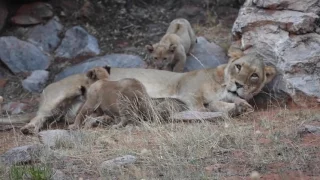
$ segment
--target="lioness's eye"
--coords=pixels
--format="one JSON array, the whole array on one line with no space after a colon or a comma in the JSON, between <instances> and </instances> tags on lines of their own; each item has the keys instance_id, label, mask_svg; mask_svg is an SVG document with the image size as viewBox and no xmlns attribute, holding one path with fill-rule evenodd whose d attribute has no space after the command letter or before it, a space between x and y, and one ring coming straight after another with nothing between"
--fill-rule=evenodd
<instances>
[{"instance_id":1,"label":"lioness's eye","mask_svg":"<svg viewBox=\"0 0 320 180\"><path fill-rule=\"evenodd\" d=\"M163 58L163 60L167 60L167 58Z\"/></svg>"},{"instance_id":2,"label":"lioness's eye","mask_svg":"<svg viewBox=\"0 0 320 180\"><path fill-rule=\"evenodd\" d=\"M235 66L238 71L242 70L241 69L241 65L237 64Z\"/></svg>"},{"instance_id":3,"label":"lioness's eye","mask_svg":"<svg viewBox=\"0 0 320 180\"><path fill-rule=\"evenodd\" d=\"M159 58L155 57L153 58L156 60Z\"/></svg>"}]
</instances>

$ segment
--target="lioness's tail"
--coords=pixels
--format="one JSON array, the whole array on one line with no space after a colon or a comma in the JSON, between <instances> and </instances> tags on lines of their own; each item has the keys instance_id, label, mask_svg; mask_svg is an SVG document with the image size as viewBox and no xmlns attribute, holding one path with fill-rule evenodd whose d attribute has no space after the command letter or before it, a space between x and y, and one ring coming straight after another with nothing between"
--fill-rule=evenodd
<instances>
[{"instance_id":1,"label":"lioness's tail","mask_svg":"<svg viewBox=\"0 0 320 180\"><path fill-rule=\"evenodd\" d=\"M27 113L29 114L17 115L13 115L6 117L0 118L0 125L17 124L24 124L29 122L31 118L32 119L35 115L35 113Z\"/></svg>"}]
</instances>

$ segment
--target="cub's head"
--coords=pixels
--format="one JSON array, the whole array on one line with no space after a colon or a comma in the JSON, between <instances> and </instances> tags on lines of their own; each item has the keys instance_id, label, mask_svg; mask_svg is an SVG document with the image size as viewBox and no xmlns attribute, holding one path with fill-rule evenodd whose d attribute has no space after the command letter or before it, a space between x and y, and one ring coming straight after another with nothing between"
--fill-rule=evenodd
<instances>
[{"instance_id":1,"label":"cub's head","mask_svg":"<svg viewBox=\"0 0 320 180\"><path fill-rule=\"evenodd\" d=\"M255 95L259 93L263 87L275 77L276 73L276 69L271 66L265 66L262 57L258 55L253 54L250 54L237 58L230 59L224 73L225 83L227 92L232 96L237 96L244 99L249 100Z\"/></svg>"},{"instance_id":2,"label":"cub's head","mask_svg":"<svg viewBox=\"0 0 320 180\"><path fill-rule=\"evenodd\" d=\"M157 43L153 45L150 44L145 46L145 47L149 53L150 57L150 63L154 65L157 69L164 69L168 67L173 61L174 56L177 46L173 44L167 45L161 45Z\"/></svg>"},{"instance_id":3,"label":"cub's head","mask_svg":"<svg viewBox=\"0 0 320 180\"><path fill-rule=\"evenodd\" d=\"M109 77L110 73L110 67L106 66L107 67L95 67L89 70L86 74L86 75L89 79L90 81L94 82L101 79L105 79Z\"/></svg>"}]
</instances>

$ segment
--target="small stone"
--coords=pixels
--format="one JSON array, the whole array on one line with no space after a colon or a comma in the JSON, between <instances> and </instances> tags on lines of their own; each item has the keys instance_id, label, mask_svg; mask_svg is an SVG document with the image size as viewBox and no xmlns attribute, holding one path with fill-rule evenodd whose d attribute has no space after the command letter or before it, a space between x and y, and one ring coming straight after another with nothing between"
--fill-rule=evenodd
<instances>
[{"instance_id":1,"label":"small stone","mask_svg":"<svg viewBox=\"0 0 320 180\"><path fill-rule=\"evenodd\" d=\"M28 107L27 104L22 103L18 102L11 102L7 104L5 104L2 108L2 110L7 112L12 115L17 114L19 114L25 111L27 108Z\"/></svg>"},{"instance_id":2,"label":"small stone","mask_svg":"<svg viewBox=\"0 0 320 180\"><path fill-rule=\"evenodd\" d=\"M31 75L24 80L22 82L22 86L27 90L31 92L35 92L40 93L43 89L44 88L47 81L49 77L49 72L44 70L35 70L37 71L33 71Z\"/></svg>"},{"instance_id":3,"label":"small stone","mask_svg":"<svg viewBox=\"0 0 320 180\"><path fill-rule=\"evenodd\" d=\"M107 160L109 161L104 161L100 166L100 170L103 171L107 170L111 170L115 167L131 164L135 163L137 159L135 156L129 155L125 155L125 156L114 158L116 159Z\"/></svg>"},{"instance_id":4,"label":"small stone","mask_svg":"<svg viewBox=\"0 0 320 180\"><path fill-rule=\"evenodd\" d=\"M257 171L253 171L250 175L250 177L252 180L256 180L260 179L260 175Z\"/></svg>"},{"instance_id":5,"label":"small stone","mask_svg":"<svg viewBox=\"0 0 320 180\"><path fill-rule=\"evenodd\" d=\"M315 134L320 135L320 126L307 125L303 125L302 127L298 129L298 132L301 133L311 133Z\"/></svg>"},{"instance_id":6,"label":"small stone","mask_svg":"<svg viewBox=\"0 0 320 180\"><path fill-rule=\"evenodd\" d=\"M13 72L16 73L23 72L27 72L35 70L45 69L48 68L49 64L50 64L50 60L49 56L45 55L41 50L34 45L30 43L23 41L20 40L15 37L11 36L6 36L8 37L0 37L0 58L3 63Z\"/></svg>"},{"instance_id":7,"label":"small stone","mask_svg":"<svg viewBox=\"0 0 320 180\"><path fill-rule=\"evenodd\" d=\"M69 59L80 58L96 56L96 55L100 54L100 50L97 39L93 36L89 34L86 30L79 26L75 26L66 31L65 36L62 41L60 45L56 50L55 53L55 57L59 59Z\"/></svg>"},{"instance_id":8,"label":"small stone","mask_svg":"<svg viewBox=\"0 0 320 180\"><path fill-rule=\"evenodd\" d=\"M2 155L1 154L0 159L4 164L8 165L12 165L22 163L27 163L38 158L39 158L39 154L41 153L42 146L38 145L25 145L27 146L16 147L11 149Z\"/></svg>"}]
</instances>

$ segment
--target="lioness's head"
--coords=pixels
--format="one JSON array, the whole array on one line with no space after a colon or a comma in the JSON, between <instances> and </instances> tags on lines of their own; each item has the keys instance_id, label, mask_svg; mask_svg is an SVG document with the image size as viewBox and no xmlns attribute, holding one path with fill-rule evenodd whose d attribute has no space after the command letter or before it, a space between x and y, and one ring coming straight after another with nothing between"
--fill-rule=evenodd
<instances>
[{"instance_id":1,"label":"lioness's head","mask_svg":"<svg viewBox=\"0 0 320 180\"><path fill-rule=\"evenodd\" d=\"M98 80L108 78L110 74L110 67L106 67L108 66L104 67L95 67L89 70L86 74L86 75L90 80L94 82Z\"/></svg>"},{"instance_id":2,"label":"lioness's head","mask_svg":"<svg viewBox=\"0 0 320 180\"><path fill-rule=\"evenodd\" d=\"M157 43L153 45L146 45L146 47L144 47L148 50L150 57L150 59L151 63L159 69L163 69L169 66L170 64L173 60L174 56L177 46L173 44L167 45L161 45Z\"/></svg>"},{"instance_id":3,"label":"lioness's head","mask_svg":"<svg viewBox=\"0 0 320 180\"><path fill-rule=\"evenodd\" d=\"M224 75L226 88L227 92L234 96L237 96L246 100L251 99L255 95L259 93L263 87L275 77L276 73L276 69L271 66L265 66L262 57L258 55L253 54L249 54L238 58L231 59L225 69Z\"/></svg>"}]
</instances>

